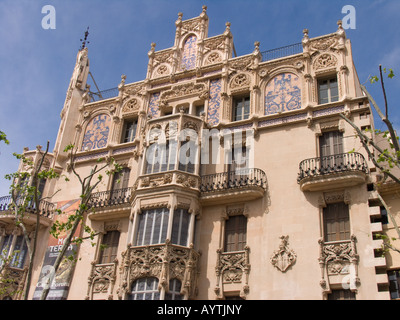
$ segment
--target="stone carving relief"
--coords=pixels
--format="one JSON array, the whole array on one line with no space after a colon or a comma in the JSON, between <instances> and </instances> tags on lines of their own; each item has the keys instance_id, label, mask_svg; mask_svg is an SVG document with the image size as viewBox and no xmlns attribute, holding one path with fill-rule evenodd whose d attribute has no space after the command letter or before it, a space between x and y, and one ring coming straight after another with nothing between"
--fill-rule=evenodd
<instances>
[{"instance_id":1,"label":"stone carving relief","mask_svg":"<svg viewBox=\"0 0 400 320\"><path fill-rule=\"evenodd\" d=\"M129 113L136 113L139 111L140 107L140 103L138 99L134 98L133 98L124 104L122 111L124 114Z\"/></svg>"},{"instance_id":2,"label":"stone carving relief","mask_svg":"<svg viewBox=\"0 0 400 320\"><path fill-rule=\"evenodd\" d=\"M197 271L197 266L199 258L199 254L193 249L193 245L187 248L179 246L172 245L168 239L165 244L155 245L140 247L129 247L126 251L122 253L121 280L120 286L118 290L119 299L122 299L124 294L129 294L132 283L137 279L144 277L156 277L159 281L159 289L163 288L167 290L170 279L177 279L182 282L181 294L191 297L195 294Z\"/></svg>"},{"instance_id":3,"label":"stone carving relief","mask_svg":"<svg viewBox=\"0 0 400 320\"><path fill-rule=\"evenodd\" d=\"M344 240L337 243L325 243L323 239L319 239L320 251L319 263L321 268L322 277L320 284L324 291L330 291L330 286L331 278L338 275L351 275L349 282L350 289L356 290L356 286L360 284L360 280L358 277L357 264L358 266L359 257L356 251L356 238L353 234L349 240Z\"/></svg>"},{"instance_id":4,"label":"stone carving relief","mask_svg":"<svg viewBox=\"0 0 400 320\"><path fill-rule=\"evenodd\" d=\"M289 249L288 244L288 240L289 236L282 236L280 237L281 241L279 247L279 249L275 251L274 252L270 260L273 266L275 267L282 272L284 272L291 266L296 262L297 256L293 250Z\"/></svg>"},{"instance_id":5,"label":"stone carving relief","mask_svg":"<svg viewBox=\"0 0 400 320\"><path fill-rule=\"evenodd\" d=\"M92 299L95 294L108 294L108 299L112 301L112 294L116 279L117 261L113 263L107 264L95 264L95 262L92 263L92 270L90 275L88 279L89 285L86 300Z\"/></svg>"},{"instance_id":6,"label":"stone carving relief","mask_svg":"<svg viewBox=\"0 0 400 320\"><path fill-rule=\"evenodd\" d=\"M232 89L236 89L240 88L247 87L250 85L250 78L247 74L243 73L239 73L233 77L230 83L230 88Z\"/></svg>"},{"instance_id":7,"label":"stone carving relief","mask_svg":"<svg viewBox=\"0 0 400 320\"><path fill-rule=\"evenodd\" d=\"M199 97L206 98L208 97L208 91L205 84L203 83L197 83L191 82L189 83L175 86L170 90L166 91L162 93L160 98L163 103L167 101L172 99L179 98L190 95L199 95Z\"/></svg>"},{"instance_id":8,"label":"stone carving relief","mask_svg":"<svg viewBox=\"0 0 400 320\"><path fill-rule=\"evenodd\" d=\"M314 70L326 69L331 68L335 68L337 64L337 58L333 55L327 53L323 53L314 60L313 66Z\"/></svg>"},{"instance_id":9,"label":"stone carving relief","mask_svg":"<svg viewBox=\"0 0 400 320\"><path fill-rule=\"evenodd\" d=\"M222 58L220 53L214 51L208 55L207 56L205 60L205 65L208 65L220 62L222 61Z\"/></svg>"},{"instance_id":10,"label":"stone carving relief","mask_svg":"<svg viewBox=\"0 0 400 320\"><path fill-rule=\"evenodd\" d=\"M228 286L231 284L239 284L241 287L240 296L244 299L249 292L248 279L250 271L250 267L249 256L250 249L247 245L243 251L233 252L222 252L222 248L217 250L217 264L215 269L217 278L217 284L214 290L218 298L223 298L224 287Z\"/></svg>"}]
</instances>

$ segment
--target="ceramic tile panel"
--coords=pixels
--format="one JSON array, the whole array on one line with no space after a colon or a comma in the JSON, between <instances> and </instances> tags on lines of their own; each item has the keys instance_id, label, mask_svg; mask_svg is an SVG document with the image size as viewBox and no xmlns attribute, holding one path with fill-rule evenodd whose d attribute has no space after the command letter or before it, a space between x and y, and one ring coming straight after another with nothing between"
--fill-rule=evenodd
<instances>
[{"instance_id":1,"label":"ceramic tile panel","mask_svg":"<svg viewBox=\"0 0 400 320\"><path fill-rule=\"evenodd\" d=\"M195 68L196 66L196 62L197 42L197 37L193 35L187 38L183 47L181 65L181 69L184 70L190 70Z\"/></svg>"},{"instance_id":2,"label":"ceramic tile panel","mask_svg":"<svg viewBox=\"0 0 400 320\"><path fill-rule=\"evenodd\" d=\"M210 91L209 89L210 95L207 115L208 123L213 126L217 125L219 123L221 106L222 105L221 100L221 86L222 82L221 79L215 79L210 81Z\"/></svg>"},{"instance_id":3,"label":"ceramic tile panel","mask_svg":"<svg viewBox=\"0 0 400 320\"><path fill-rule=\"evenodd\" d=\"M272 79L270 81L266 87L265 94L265 105L264 114L267 115L288 111L299 109L301 108L301 97L300 80L298 76L292 73L283 73L276 76Z\"/></svg>"},{"instance_id":4,"label":"ceramic tile panel","mask_svg":"<svg viewBox=\"0 0 400 320\"><path fill-rule=\"evenodd\" d=\"M149 115L150 113L152 117L155 118L159 117L160 113L159 106L160 97L160 93L158 91L157 93L153 93L150 98L148 113Z\"/></svg>"},{"instance_id":5,"label":"ceramic tile panel","mask_svg":"<svg viewBox=\"0 0 400 320\"><path fill-rule=\"evenodd\" d=\"M106 147L111 123L111 118L106 114L101 114L96 116L88 123L83 140L82 147L81 151L88 150L92 150Z\"/></svg>"}]
</instances>

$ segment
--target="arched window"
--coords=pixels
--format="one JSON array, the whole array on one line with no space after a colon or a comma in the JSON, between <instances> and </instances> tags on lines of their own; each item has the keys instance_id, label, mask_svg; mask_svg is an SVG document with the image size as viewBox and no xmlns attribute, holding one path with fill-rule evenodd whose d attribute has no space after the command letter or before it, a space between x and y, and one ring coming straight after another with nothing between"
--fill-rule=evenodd
<instances>
[{"instance_id":1,"label":"arched window","mask_svg":"<svg viewBox=\"0 0 400 320\"><path fill-rule=\"evenodd\" d=\"M184 44L182 52L181 67L182 70L187 70L194 69L196 65L197 40L197 37L194 35L190 35L186 40Z\"/></svg>"},{"instance_id":2,"label":"arched window","mask_svg":"<svg viewBox=\"0 0 400 320\"><path fill-rule=\"evenodd\" d=\"M266 87L265 94L265 105L264 114L267 115L272 114L299 109L301 108L301 88L300 80L298 76L292 73L283 73L276 76L270 80Z\"/></svg>"},{"instance_id":3,"label":"arched window","mask_svg":"<svg viewBox=\"0 0 400 320\"><path fill-rule=\"evenodd\" d=\"M86 128L85 134L83 139L81 151L89 150L92 150L106 147L111 123L111 119L108 115L104 114L100 114L91 119Z\"/></svg>"},{"instance_id":4,"label":"arched window","mask_svg":"<svg viewBox=\"0 0 400 320\"><path fill-rule=\"evenodd\" d=\"M177 280L179 279L174 278L169 281L169 290L165 295L165 300L182 300L183 298L183 297L180 292L181 290L181 281Z\"/></svg>"},{"instance_id":5,"label":"arched window","mask_svg":"<svg viewBox=\"0 0 400 320\"><path fill-rule=\"evenodd\" d=\"M158 289L158 279L153 277L148 277L150 278L141 278L134 281L132 285L131 292L130 297L129 295L130 300L159 300L160 298L160 293Z\"/></svg>"}]
</instances>

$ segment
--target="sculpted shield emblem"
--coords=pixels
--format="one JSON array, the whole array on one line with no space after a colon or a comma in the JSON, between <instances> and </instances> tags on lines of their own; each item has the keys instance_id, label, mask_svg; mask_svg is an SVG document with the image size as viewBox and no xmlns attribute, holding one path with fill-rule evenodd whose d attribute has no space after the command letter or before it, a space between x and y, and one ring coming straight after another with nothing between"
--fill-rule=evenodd
<instances>
[{"instance_id":1,"label":"sculpted shield emblem","mask_svg":"<svg viewBox=\"0 0 400 320\"><path fill-rule=\"evenodd\" d=\"M279 250L274 251L274 252L271 258L271 262L276 268L282 272L285 272L289 267L295 263L296 259L296 255L294 251L289 249L288 246L288 237L290 236L280 236L281 242L279 246Z\"/></svg>"}]
</instances>

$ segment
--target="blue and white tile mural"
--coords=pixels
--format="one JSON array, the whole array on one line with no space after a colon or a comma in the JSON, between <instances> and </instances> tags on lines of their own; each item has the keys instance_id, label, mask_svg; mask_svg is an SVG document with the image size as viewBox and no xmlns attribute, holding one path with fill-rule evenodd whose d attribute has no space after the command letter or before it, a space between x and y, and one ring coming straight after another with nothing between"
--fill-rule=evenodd
<instances>
[{"instance_id":1,"label":"blue and white tile mural","mask_svg":"<svg viewBox=\"0 0 400 320\"><path fill-rule=\"evenodd\" d=\"M92 150L106 147L109 133L110 129L111 119L107 114L101 114L91 119L86 128L85 134L83 140L82 147L82 151L87 150Z\"/></svg>"},{"instance_id":2,"label":"blue and white tile mural","mask_svg":"<svg viewBox=\"0 0 400 320\"><path fill-rule=\"evenodd\" d=\"M288 111L299 109L301 108L301 97L300 80L298 76L292 73L283 73L276 76L270 80L266 87L265 94L265 103L264 114L267 115Z\"/></svg>"}]
</instances>

